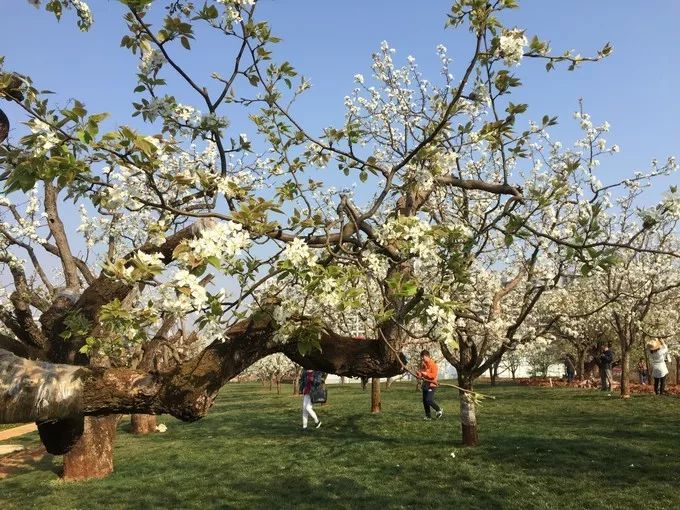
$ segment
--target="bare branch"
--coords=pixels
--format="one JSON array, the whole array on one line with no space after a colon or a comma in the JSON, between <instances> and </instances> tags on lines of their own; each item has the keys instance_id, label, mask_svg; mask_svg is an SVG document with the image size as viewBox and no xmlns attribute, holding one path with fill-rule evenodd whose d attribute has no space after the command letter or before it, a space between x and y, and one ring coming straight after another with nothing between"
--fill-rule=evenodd
<instances>
[{"instance_id":1,"label":"bare branch","mask_svg":"<svg viewBox=\"0 0 680 510\"><path fill-rule=\"evenodd\" d=\"M47 214L48 225L57 245L59 257L62 263L67 288L80 289L80 282L78 276L78 269L71 251L63 223L59 216L57 206L57 198L58 192L57 188L47 181L45 183L45 211Z\"/></svg>"}]
</instances>

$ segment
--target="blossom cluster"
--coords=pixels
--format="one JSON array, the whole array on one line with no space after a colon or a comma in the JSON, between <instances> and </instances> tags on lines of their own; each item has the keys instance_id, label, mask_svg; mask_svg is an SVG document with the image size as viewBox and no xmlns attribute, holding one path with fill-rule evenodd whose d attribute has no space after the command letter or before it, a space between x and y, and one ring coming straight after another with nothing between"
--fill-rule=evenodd
<instances>
[{"instance_id":1,"label":"blossom cluster","mask_svg":"<svg viewBox=\"0 0 680 510\"><path fill-rule=\"evenodd\" d=\"M283 258L291 263L294 268L299 269L306 269L315 264L318 256L316 252L312 249L303 241L299 238L295 238L291 243L287 244L283 254Z\"/></svg>"},{"instance_id":2,"label":"blossom cluster","mask_svg":"<svg viewBox=\"0 0 680 510\"><path fill-rule=\"evenodd\" d=\"M505 64L509 66L515 65L519 65L524 53L524 49L528 42L523 30L515 28L516 29L504 30L499 39L499 48L500 52L499 56L503 58Z\"/></svg>"},{"instance_id":3,"label":"blossom cluster","mask_svg":"<svg viewBox=\"0 0 680 510\"><path fill-rule=\"evenodd\" d=\"M47 123L38 119L31 119L27 123L33 134L35 135L32 147L33 155L37 157L43 156L54 147L60 143L60 139L56 131Z\"/></svg>"},{"instance_id":4,"label":"blossom cluster","mask_svg":"<svg viewBox=\"0 0 680 510\"><path fill-rule=\"evenodd\" d=\"M250 246L251 242L249 233L240 224L229 221L219 221L208 225L207 228L202 228L200 234L186 242L187 250L178 251L175 259L182 263L190 264L192 260L205 260L212 259L225 266L236 258L240 252Z\"/></svg>"}]
</instances>

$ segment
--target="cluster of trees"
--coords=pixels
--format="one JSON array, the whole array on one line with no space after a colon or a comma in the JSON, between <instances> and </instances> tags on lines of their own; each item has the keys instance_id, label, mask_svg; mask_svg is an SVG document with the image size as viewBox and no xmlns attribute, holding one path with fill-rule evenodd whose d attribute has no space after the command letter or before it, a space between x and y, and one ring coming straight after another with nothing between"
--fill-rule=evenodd
<instances>
[{"instance_id":1,"label":"cluster of trees","mask_svg":"<svg viewBox=\"0 0 680 510\"><path fill-rule=\"evenodd\" d=\"M437 48L442 70L439 78L425 79L412 57L397 65L394 49L385 43L373 54L371 76L355 75L356 87L346 98L344 122L312 134L295 115L295 101L312 86L290 63L275 60L276 38L267 22L256 18L256 0L172 2L165 8L145 0L123 0L127 30L120 43L139 58L132 106L144 129L113 123L78 100L62 105L19 70L0 68L0 96L28 129L23 137L10 136L0 147L4 197L0 202L0 263L10 286L0 299L0 422L36 421L48 451L66 455L65 476L101 476L109 472L113 434L111 414L169 414L190 422L207 414L221 386L267 356L280 352L301 366L343 376L390 377L405 372L408 346L433 341L458 372L463 439L469 446L477 443L474 380L518 346L556 335L575 341L608 328L619 341L626 371L631 350L646 338L676 334L667 309L677 310L679 193L673 187L654 208L637 206L640 193L655 179L678 168L673 158L618 182L604 184L597 178L598 161L619 151L605 140L608 123L596 124L581 110L575 116L582 133L573 144L563 145L549 136L557 120L547 115L535 123L524 118L528 105L510 101L520 82L514 71L519 62L572 69L610 55L609 44L591 57L552 51L547 42L503 23L504 10L516 8L516 0L456 0L451 7L446 28L469 30L471 42L461 74L456 77L444 45ZM179 63L197 38L222 36L221 65L193 75ZM82 30L93 21L88 6L80 0L52 0L43 4L58 15L74 7ZM67 228L61 218L80 210L80 227ZM231 126L236 111L248 113L249 125ZM167 86L169 76L181 83L181 94ZM366 193L356 194L349 184L358 179ZM364 339L353 334L355 320L361 321Z\"/></svg>"},{"instance_id":2,"label":"cluster of trees","mask_svg":"<svg viewBox=\"0 0 680 510\"><path fill-rule=\"evenodd\" d=\"M282 381L293 381L293 393L297 395L299 378L303 370L301 366L294 363L287 357L281 353L277 353L258 360L245 371L243 375L247 378L258 380L264 385L268 385L270 391L275 387L278 394L280 394Z\"/></svg>"}]
</instances>

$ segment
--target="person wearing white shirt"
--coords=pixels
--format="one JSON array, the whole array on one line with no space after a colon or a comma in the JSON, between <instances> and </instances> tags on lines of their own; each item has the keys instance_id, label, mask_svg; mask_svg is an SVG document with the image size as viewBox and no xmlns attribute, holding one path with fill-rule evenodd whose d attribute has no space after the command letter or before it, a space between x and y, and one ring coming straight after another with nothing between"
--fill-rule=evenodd
<instances>
[{"instance_id":1,"label":"person wearing white shirt","mask_svg":"<svg viewBox=\"0 0 680 510\"><path fill-rule=\"evenodd\" d=\"M665 382L668 371L666 364L666 356L668 352L668 348L663 340L652 340L647 343L646 348L652 367L652 376L654 379L654 386L655 394L660 395L665 393Z\"/></svg>"}]
</instances>

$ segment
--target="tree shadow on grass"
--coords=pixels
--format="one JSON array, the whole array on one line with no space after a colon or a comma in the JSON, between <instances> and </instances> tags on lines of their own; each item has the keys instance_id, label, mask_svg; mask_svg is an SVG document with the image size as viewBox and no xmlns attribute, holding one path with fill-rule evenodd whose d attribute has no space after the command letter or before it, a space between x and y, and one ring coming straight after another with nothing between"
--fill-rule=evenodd
<instances>
[{"instance_id":1,"label":"tree shadow on grass","mask_svg":"<svg viewBox=\"0 0 680 510\"><path fill-rule=\"evenodd\" d=\"M231 430L226 429L222 432L232 434L245 438L258 438L292 440L303 440L312 439L326 442L336 441L341 444L349 442L354 443L369 442L378 443L388 446L397 446L404 441L396 435L394 430L382 433L376 430L377 417L366 414L356 414L333 416L319 414L322 424L321 428L315 429L311 418L309 429L305 431L301 429L301 420L298 411L283 411L287 416L286 420L276 419L269 419L266 415L253 413L240 417L237 427ZM410 436L409 445L416 443L425 447L435 447L441 445L442 440L440 434L433 434L426 431L415 440ZM387 426L391 428L395 417L386 414Z\"/></svg>"},{"instance_id":2,"label":"tree shadow on grass","mask_svg":"<svg viewBox=\"0 0 680 510\"><path fill-rule=\"evenodd\" d=\"M47 454L43 446L30 448L7 455L0 458L0 480L2 480L21 473L34 470L41 471L48 471L58 475L61 469L54 464L52 455Z\"/></svg>"},{"instance_id":3,"label":"tree shadow on grass","mask_svg":"<svg viewBox=\"0 0 680 510\"><path fill-rule=\"evenodd\" d=\"M411 483L398 493L383 491L380 477L362 483L353 478L325 473L322 465L318 467L318 475L314 480L303 476L295 476L294 473L278 477L265 488L258 479L240 479L230 481L231 487L237 494L250 494L247 503L250 508L305 509L331 508L337 509L426 508L436 508L441 506L432 506L428 501L432 489L425 480L423 485L414 487ZM477 508L502 508L506 498L500 494L493 494L471 487L468 496L474 501Z\"/></svg>"},{"instance_id":4,"label":"tree shadow on grass","mask_svg":"<svg viewBox=\"0 0 680 510\"><path fill-rule=\"evenodd\" d=\"M610 430L609 437L602 437L595 440L574 438L539 437L528 435L509 435L494 438L492 454L494 462L507 465L510 470L521 469L540 477L548 476L557 479L575 478L596 479L604 483L619 486L645 482L680 481L680 476L674 466L676 454L666 454L650 451L644 447L644 443L660 440L658 434L635 438L644 440L631 445L626 434L616 434ZM670 448L676 443L668 442Z\"/></svg>"}]
</instances>

